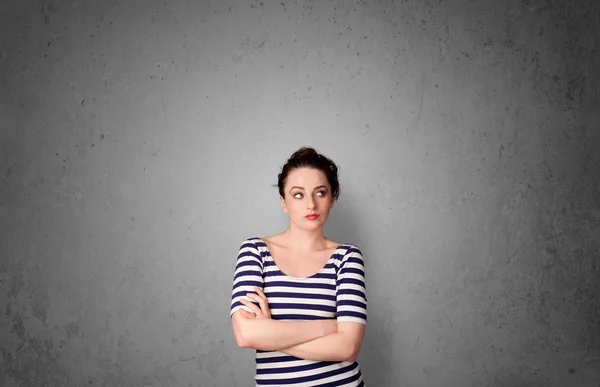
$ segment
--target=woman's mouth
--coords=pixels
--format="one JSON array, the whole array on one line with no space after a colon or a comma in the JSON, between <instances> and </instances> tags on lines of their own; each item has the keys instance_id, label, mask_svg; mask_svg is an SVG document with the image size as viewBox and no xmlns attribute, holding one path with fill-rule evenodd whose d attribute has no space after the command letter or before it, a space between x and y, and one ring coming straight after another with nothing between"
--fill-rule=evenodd
<instances>
[{"instance_id":1,"label":"woman's mouth","mask_svg":"<svg viewBox=\"0 0 600 387\"><path fill-rule=\"evenodd\" d=\"M317 214L311 214L304 217L309 220L314 220L318 219L319 215Z\"/></svg>"}]
</instances>

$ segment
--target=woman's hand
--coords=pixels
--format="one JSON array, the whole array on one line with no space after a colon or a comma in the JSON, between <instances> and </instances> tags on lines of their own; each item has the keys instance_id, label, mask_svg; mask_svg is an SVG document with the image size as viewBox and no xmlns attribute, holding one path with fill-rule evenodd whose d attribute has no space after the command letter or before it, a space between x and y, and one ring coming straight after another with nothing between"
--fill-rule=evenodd
<instances>
[{"instance_id":1,"label":"woman's hand","mask_svg":"<svg viewBox=\"0 0 600 387\"><path fill-rule=\"evenodd\" d=\"M259 304L259 307L247 300L242 298L240 301L241 303L251 309L254 312L249 312L243 309L240 309L240 314L244 317L250 319L271 319L270 308L269 310L267 298L261 289L255 286L254 288L257 294L247 293L246 296Z\"/></svg>"}]
</instances>

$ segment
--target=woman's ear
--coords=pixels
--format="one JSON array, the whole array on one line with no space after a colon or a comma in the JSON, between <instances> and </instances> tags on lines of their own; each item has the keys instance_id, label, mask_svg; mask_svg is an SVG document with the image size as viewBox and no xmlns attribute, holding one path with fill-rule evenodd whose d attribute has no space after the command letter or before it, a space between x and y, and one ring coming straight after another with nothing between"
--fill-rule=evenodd
<instances>
[{"instance_id":1,"label":"woman's ear","mask_svg":"<svg viewBox=\"0 0 600 387\"><path fill-rule=\"evenodd\" d=\"M285 204L285 200L281 195L280 197L280 204L283 212L285 213L289 212L287 210L287 208Z\"/></svg>"}]
</instances>

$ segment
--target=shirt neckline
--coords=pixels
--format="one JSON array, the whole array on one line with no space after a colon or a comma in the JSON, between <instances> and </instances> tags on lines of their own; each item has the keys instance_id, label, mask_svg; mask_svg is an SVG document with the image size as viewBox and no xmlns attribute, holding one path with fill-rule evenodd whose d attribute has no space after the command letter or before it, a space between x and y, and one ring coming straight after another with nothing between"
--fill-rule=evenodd
<instances>
[{"instance_id":1,"label":"shirt neckline","mask_svg":"<svg viewBox=\"0 0 600 387\"><path fill-rule=\"evenodd\" d=\"M286 277L299 280L308 279L314 278L323 272L327 267L337 253L337 251L342 247L347 245L345 244L341 244L337 245L328 259L320 270L309 276L301 277L288 275L278 266L266 242L262 238L258 238L271 258L273 265L280 273Z\"/></svg>"}]
</instances>

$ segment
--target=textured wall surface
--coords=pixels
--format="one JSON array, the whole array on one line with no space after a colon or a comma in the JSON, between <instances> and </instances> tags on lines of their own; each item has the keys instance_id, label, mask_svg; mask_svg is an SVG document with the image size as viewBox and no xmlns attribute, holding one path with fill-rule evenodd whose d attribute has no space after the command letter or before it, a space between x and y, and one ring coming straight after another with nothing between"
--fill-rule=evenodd
<instances>
[{"instance_id":1,"label":"textured wall surface","mask_svg":"<svg viewBox=\"0 0 600 387\"><path fill-rule=\"evenodd\" d=\"M273 184L286 157L301 145L313 145L341 165L342 195L325 230L331 238L360 245L366 259L370 322L359 359L369 386L600 386L600 89L600 7L598 1L335 0L329 1L34 0L1 2L0 32L0 387L56 386L253 386L253 352L236 348L228 315L233 270L238 246L245 237L271 235L287 226Z\"/></svg>"}]
</instances>

